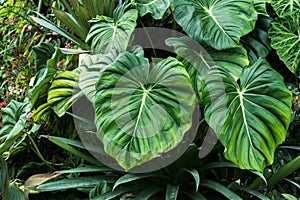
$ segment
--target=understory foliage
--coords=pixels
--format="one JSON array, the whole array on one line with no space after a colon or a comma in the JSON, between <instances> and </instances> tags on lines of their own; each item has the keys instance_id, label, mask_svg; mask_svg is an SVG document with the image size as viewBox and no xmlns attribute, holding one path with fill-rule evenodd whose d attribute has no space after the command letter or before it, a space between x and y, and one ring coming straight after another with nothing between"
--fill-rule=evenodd
<instances>
[{"instance_id":1,"label":"understory foliage","mask_svg":"<svg viewBox=\"0 0 300 200\"><path fill-rule=\"evenodd\" d=\"M300 141L300 112L298 99L300 95L300 0L144 0L120 1L102 0L58 0L54 1L16 0L0 1L1 38L0 70L0 194L3 200L47 199L135 199L139 200L152 199L180 200L185 199L284 199L293 200L300 197Z\"/></svg>"}]
</instances>

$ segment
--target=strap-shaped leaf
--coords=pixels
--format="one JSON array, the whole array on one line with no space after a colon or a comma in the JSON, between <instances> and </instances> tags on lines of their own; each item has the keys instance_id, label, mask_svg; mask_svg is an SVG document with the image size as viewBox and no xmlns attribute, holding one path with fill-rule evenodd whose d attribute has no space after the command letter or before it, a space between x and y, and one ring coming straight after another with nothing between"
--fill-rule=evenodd
<instances>
[{"instance_id":1,"label":"strap-shaped leaf","mask_svg":"<svg viewBox=\"0 0 300 200\"><path fill-rule=\"evenodd\" d=\"M275 11L278 16L284 16L289 15L295 12L296 13L298 12L299 14L300 6L300 1L298 0L271 0L271 4Z\"/></svg>"},{"instance_id":2,"label":"strap-shaped leaf","mask_svg":"<svg viewBox=\"0 0 300 200\"><path fill-rule=\"evenodd\" d=\"M81 97L83 94L80 90L78 85L79 73L79 69L76 69L72 71L65 71L57 74L50 87L48 90L48 95L47 102L52 108L59 117L63 116L68 109L75 103L77 99Z\"/></svg>"},{"instance_id":3,"label":"strap-shaped leaf","mask_svg":"<svg viewBox=\"0 0 300 200\"><path fill-rule=\"evenodd\" d=\"M138 12L136 9L129 7L132 5L122 5L117 8L114 12L114 17L110 18L106 16L100 16L90 21L91 25L91 28L87 36L86 41L91 43L91 46L95 53L102 53L104 54L109 52L112 50L116 50L120 51L126 49L132 33L136 25L136 21L138 17Z\"/></svg>"},{"instance_id":4,"label":"strap-shaped leaf","mask_svg":"<svg viewBox=\"0 0 300 200\"><path fill-rule=\"evenodd\" d=\"M296 76L300 77L300 24L299 26L300 20L300 14L298 13L292 16L281 17L274 19L271 23L272 25L269 31L269 35L271 39L271 46L276 50L279 57L285 64L289 69L292 72L296 74Z\"/></svg>"},{"instance_id":5,"label":"strap-shaped leaf","mask_svg":"<svg viewBox=\"0 0 300 200\"><path fill-rule=\"evenodd\" d=\"M104 148L107 153L116 159L120 166L127 170L160 156L161 153L167 152L176 147L181 141L184 135L191 126L192 122L192 115L195 104L195 95L190 82L188 74L180 62L171 57L162 61L151 69L147 59L137 56L133 53L125 52L119 56L117 60L105 69L98 82L96 88L96 100L94 104L96 112L96 123L98 136L104 144Z\"/></svg>"},{"instance_id":6,"label":"strap-shaped leaf","mask_svg":"<svg viewBox=\"0 0 300 200\"><path fill-rule=\"evenodd\" d=\"M176 21L190 37L201 43L203 42L214 48L219 50L224 49L238 47L240 38L241 36L245 35L254 29L255 22L257 18L257 14L254 8L253 1L245 0L235 1L237 0L188 0L178 0L174 1L175 8L174 13Z\"/></svg>"},{"instance_id":7,"label":"strap-shaped leaf","mask_svg":"<svg viewBox=\"0 0 300 200\"><path fill-rule=\"evenodd\" d=\"M242 36L241 42L246 49L248 53L250 63L252 64L256 62L258 58L263 57L261 58L266 58L271 50L270 42L269 38L268 31L271 25L271 20L273 19L269 17L264 15L259 15L259 17L256 23L255 28L252 32L243 37Z\"/></svg>"},{"instance_id":8,"label":"strap-shaped leaf","mask_svg":"<svg viewBox=\"0 0 300 200\"><path fill-rule=\"evenodd\" d=\"M105 54L87 55L81 64L80 69L81 70L79 78L79 82L78 84L80 88L86 96L91 102L95 102L95 96L96 90L95 83L98 81L102 71L117 58L117 54L114 50L111 53Z\"/></svg>"},{"instance_id":9,"label":"strap-shaped leaf","mask_svg":"<svg viewBox=\"0 0 300 200\"><path fill-rule=\"evenodd\" d=\"M227 71L220 67L213 68L209 74L205 77L206 85L204 92L205 94L205 117L208 123L218 135L220 140L225 147L225 157L241 168L262 171L265 167L273 162L274 156L274 152L277 146L284 141L289 123L291 114L290 108L292 100L291 93L285 86L282 77L274 70L269 65L265 60L259 59L253 66L244 68L240 77L239 81L234 80Z\"/></svg>"},{"instance_id":10,"label":"strap-shaped leaf","mask_svg":"<svg viewBox=\"0 0 300 200\"><path fill-rule=\"evenodd\" d=\"M170 1L168 0L137 0L137 7L140 14L142 16L147 15L145 14L150 13L153 17L155 19L162 19L163 16L166 11L169 7L170 5Z\"/></svg>"}]
</instances>

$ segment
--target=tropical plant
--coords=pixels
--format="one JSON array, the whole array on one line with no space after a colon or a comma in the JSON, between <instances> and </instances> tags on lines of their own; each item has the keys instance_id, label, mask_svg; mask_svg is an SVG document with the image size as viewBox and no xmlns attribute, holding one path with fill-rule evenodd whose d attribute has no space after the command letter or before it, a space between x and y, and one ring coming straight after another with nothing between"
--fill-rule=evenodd
<instances>
[{"instance_id":1,"label":"tropical plant","mask_svg":"<svg viewBox=\"0 0 300 200\"><path fill-rule=\"evenodd\" d=\"M28 101L22 103L14 101L5 108L3 114L3 128L0 132L0 152L10 152L24 141L30 141L31 148L43 163L28 164L19 170L22 180L9 183L5 160L0 160L4 168L1 172L3 186L0 190L3 198L13 194L20 195L19 187L25 192L18 199L26 198L45 197L61 190L67 190L72 192L60 192L65 199L125 199L249 199L292 199L299 195L299 126L299 32L299 1L273 1L257 0L253 1L189 0L154 0L118 1L119 5L114 1L101 1L101 6L95 9L96 1L62 1L61 8L53 8L56 18L54 22L39 14L32 19L78 45L68 50L50 43L42 43L34 47L35 63L37 71ZM164 38L157 27L157 34L146 28L145 23L154 26L166 25L174 32ZM164 48L174 49L172 53L155 49L156 36L166 39ZM151 51L145 50L136 38L142 33L152 47ZM27 127L23 117L33 109L33 119ZM49 148L43 148L37 141L36 132ZM28 169L33 169L37 166L43 166L47 169L39 169L34 173L28 173ZM54 149L53 145L59 146L65 153L49 151ZM43 126L30 131L37 123ZM50 132L61 129L59 134ZM40 152L40 148L45 149L46 153ZM3 154L6 160L11 158ZM88 15L85 10L92 10ZM67 119L71 120L66 127Z\"/></svg>"}]
</instances>

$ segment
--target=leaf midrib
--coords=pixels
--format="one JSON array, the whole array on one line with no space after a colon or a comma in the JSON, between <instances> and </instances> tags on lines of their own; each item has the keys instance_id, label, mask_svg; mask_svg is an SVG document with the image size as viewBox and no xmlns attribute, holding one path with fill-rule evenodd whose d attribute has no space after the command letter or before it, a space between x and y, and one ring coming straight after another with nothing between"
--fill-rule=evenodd
<instances>
[{"instance_id":1,"label":"leaf midrib","mask_svg":"<svg viewBox=\"0 0 300 200\"><path fill-rule=\"evenodd\" d=\"M139 111L135 125L134 130L132 136L132 138L134 138L136 133L139 122L141 118L142 112L146 101L147 95L148 97L149 90L145 89L143 85L142 84L143 94L143 95L140 106Z\"/></svg>"},{"instance_id":2,"label":"leaf midrib","mask_svg":"<svg viewBox=\"0 0 300 200\"><path fill-rule=\"evenodd\" d=\"M240 102L241 109L243 117L244 124L246 129L247 137L248 135L249 142L251 146L252 148L253 146L253 144L251 139L250 132L248 128L248 123L246 118L245 109L243 101L243 96L244 92L242 91L238 91Z\"/></svg>"}]
</instances>

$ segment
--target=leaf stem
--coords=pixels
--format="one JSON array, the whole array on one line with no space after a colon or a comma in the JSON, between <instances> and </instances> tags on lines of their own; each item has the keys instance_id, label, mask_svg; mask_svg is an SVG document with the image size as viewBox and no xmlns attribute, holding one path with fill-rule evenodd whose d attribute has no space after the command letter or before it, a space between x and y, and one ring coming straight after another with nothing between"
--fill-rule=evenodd
<instances>
[{"instance_id":1,"label":"leaf stem","mask_svg":"<svg viewBox=\"0 0 300 200\"><path fill-rule=\"evenodd\" d=\"M51 166L49 161L48 161L43 157L36 144L30 135L31 134L27 134L27 135L31 142L34 148L33 149L33 150L42 161L42 162L50 168L54 170L56 170L52 165Z\"/></svg>"}]
</instances>

